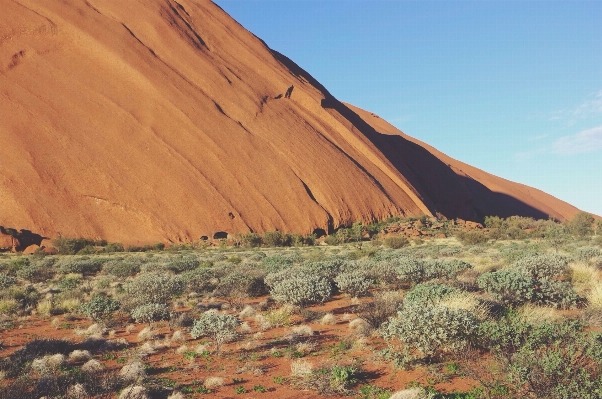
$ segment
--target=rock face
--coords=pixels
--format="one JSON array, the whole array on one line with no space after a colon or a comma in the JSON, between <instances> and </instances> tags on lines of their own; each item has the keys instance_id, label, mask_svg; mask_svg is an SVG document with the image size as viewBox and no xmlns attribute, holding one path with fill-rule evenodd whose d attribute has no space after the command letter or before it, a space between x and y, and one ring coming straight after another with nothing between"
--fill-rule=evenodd
<instances>
[{"instance_id":1,"label":"rock face","mask_svg":"<svg viewBox=\"0 0 602 399\"><path fill-rule=\"evenodd\" d=\"M14 251L15 249L15 239L11 236L7 234L4 234L0 232L0 252Z\"/></svg>"},{"instance_id":2,"label":"rock face","mask_svg":"<svg viewBox=\"0 0 602 399\"><path fill-rule=\"evenodd\" d=\"M368 222L392 215L434 215L478 221L485 215L552 217L562 220L571 217L579 210L540 191L501 179L452 159L402 133L377 116L338 101L305 71L243 28L215 4L207 0L68 0L62 1L0 0L0 180L0 224L30 230L47 237L90 237L135 244L162 241L187 241L217 234L280 229L286 232L310 233L316 229L328 230L360 220ZM290 99L282 96L290 85L295 87Z\"/></svg>"}]
</instances>

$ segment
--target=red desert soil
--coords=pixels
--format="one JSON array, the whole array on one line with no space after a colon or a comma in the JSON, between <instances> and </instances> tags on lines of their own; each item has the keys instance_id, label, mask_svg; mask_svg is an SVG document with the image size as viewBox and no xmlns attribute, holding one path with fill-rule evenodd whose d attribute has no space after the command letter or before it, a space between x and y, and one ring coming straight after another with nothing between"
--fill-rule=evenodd
<instances>
[{"instance_id":1,"label":"red desert soil","mask_svg":"<svg viewBox=\"0 0 602 399\"><path fill-rule=\"evenodd\" d=\"M222 377L225 385L199 397L228 398L324 398L344 398L350 396L322 395L313 390L296 387L291 383L291 363L296 359L287 354L287 348L301 342L313 344L314 350L302 358L316 368L335 364L349 365L362 360L362 380L354 389L368 384L393 391L405 389L411 382L419 382L426 385L432 376L425 367L420 366L413 370L395 369L390 362L379 357L375 351L386 348L386 344L381 338L367 337L364 344L358 344L358 338L349 327L349 321L355 318L351 299L341 296L325 304L307 308L320 314L333 313L338 321L333 325L323 325L318 322L305 322L298 316L291 316L291 326L270 328L263 331L253 317L242 318L251 327L251 331L243 335L237 341L224 345L221 354L215 354L215 346L209 345L207 355L191 359L176 350L185 344L192 353L199 344L210 342L207 338L193 339L185 332L186 341L178 343L166 341L178 328L172 329L159 322L155 327L156 339L147 341L155 344L163 342L168 343L143 359L144 363L152 368L149 375L153 377L175 381L178 387L191 386L195 388L201 386L207 377ZM0 357L8 356L34 338L63 339L80 342L87 337L75 335L75 329L85 329L94 322L84 318L73 321L64 320L64 316L45 317L31 316L16 323L15 328L4 330L0 336L5 345L0 351ZM136 336L147 324L136 324L134 329L129 332L122 326L114 329L114 333L103 338L111 340L125 340L128 344L128 350L115 350L95 355L106 370L117 373L127 361L131 361L143 342ZM476 382L469 378L451 375L445 380L434 385L441 392L467 391L476 386ZM313 336L297 338L293 343L286 338L294 326L307 325L313 329ZM247 389L247 394L239 395L234 394L234 389L241 385ZM336 348L344 341L352 342L354 346L349 349ZM260 385L268 390L263 393L253 392L252 388ZM255 305L266 298L257 298L246 303ZM55 317L59 320L57 328L50 323ZM280 351L279 357L271 355L271 349ZM283 383L275 383L275 377L283 377Z\"/></svg>"},{"instance_id":2,"label":"red desert soil","mask_svg":"<svg viewBox=\"0 0 602 399\"><path fill-rule=\"evenodd\" d=\"M570 218L579 210L540 191L495 177L452 159L403 134L379 118L334 99L323 86L285 56L273 51L209 0L70 0L64 1L0 0L0 203L0 226L29 230L52 238L58 235L97 238L134 244L161 241L188 241L220 231L233 232L277 230L310 234L315 228L327 229L360 220L367 222L393 215L441 214L475 221L486 215ZM278 97L294 84L291 98Z\"/></svg>"}]
</instances>

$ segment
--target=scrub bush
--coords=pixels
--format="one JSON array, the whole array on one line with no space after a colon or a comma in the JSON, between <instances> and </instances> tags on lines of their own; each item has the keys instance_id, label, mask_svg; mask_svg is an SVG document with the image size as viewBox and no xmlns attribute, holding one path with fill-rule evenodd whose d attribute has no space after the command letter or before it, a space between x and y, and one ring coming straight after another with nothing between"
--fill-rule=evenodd
<instances>
[{"instance_id":1,"label":"scrub bush","mask_svg":"<svg viewBox=\"0 0 602 399\"><path fill-rule=\"evenodd\" d=\"M170 316L169 308L164 304L148 304L136 307L131 313L131 317L138 323L151 323L155 321L165 320L169 320Z\"/></svg>"},{"instance_id":2,"label":"scrub bush","mask_svg":"<svg viewBox=\"0 0 602 399\"><path fill-rule=\"evenodd\" d=\"M234 339L237 335L236 329L240 322L236 317L230 315L218 313L214 311L209 311L202 314L200 318L194 321L190 334L195 339L205 336L209 337L216 343L216 350L219 354L220 349L224 342Z\"/></svg>"},{"instance_id":3,"label":"scrub bush","mask_svg":"<svg viewBox=\"0 0 602 399\"><path fill-rule=\"evenodd\" d=\"M120 303L112 298L101 296L95 296L89 301L79 306L79 312L91 318L96 321L100 321L108 316L113 312L120 308Z\"/></svg>"},{"instance_id":4,"label":"scrub bush","mask_svg":"<svg viewBox=\"0 0 602 399\"><path fill-rule=\"evenodd\" d=\"M300 274L288 277L288 278L273 282L270 292L273 299L278 302L299 306L304 306L316 303L323 303L331 297L332 293L332 288L330 282L325 278L318 275L301 272Z\"/></svg>"},{"instance_id":5,"label":"scrub bush","mask_svg":"<svg viewBox=\"0 0 602 399\"><path fill-rule=\"evenodd\" d=\"M340 291L348 294L354 297L358 297L367 295L368 291L372 284L372 279L367 276L366 273L361 270L354 271L341 273L334 279Z\"/></svg>"}]
</instances>

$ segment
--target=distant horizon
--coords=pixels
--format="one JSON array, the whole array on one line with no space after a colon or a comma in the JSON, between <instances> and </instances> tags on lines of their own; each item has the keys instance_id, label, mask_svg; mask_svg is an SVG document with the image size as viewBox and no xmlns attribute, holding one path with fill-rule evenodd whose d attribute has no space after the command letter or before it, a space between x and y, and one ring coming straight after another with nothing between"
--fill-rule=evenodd
<instances>
[{"instance_id":1,"label":"distant horizon","mask_svg":"<svg viewBox=\"0 0 602 399\"><path fill-rule=\"evenodd\" d=\"M537 188L585 211L602 216L602 69L602 25L598 22L602 11L602 2L592 1L517 2L353 0L345 3L332 0L288 0L284 2L265 0L214 0L231 16L275 50L285 54L319 81L338 99L375 113L406 133L461 161L503 178Z\"/></svg>"}]
</instances>

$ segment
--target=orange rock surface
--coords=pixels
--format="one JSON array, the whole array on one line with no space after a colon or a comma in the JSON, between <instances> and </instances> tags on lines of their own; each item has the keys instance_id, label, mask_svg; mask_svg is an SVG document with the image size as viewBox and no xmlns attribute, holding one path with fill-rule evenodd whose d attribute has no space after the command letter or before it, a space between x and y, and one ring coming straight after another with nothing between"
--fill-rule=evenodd
<instances>
[{"instance_id":1,"label":"orange rock surface","mask_svg":"<svg viewBox=\"0 0 602 399\"><path fill-rule=\"evenodd\" d=\"M233 232L277 230L310 234L316 227L327 230L359 220L367 222L393 215L441 214L476 221L486 215L507 216L517 214L539 217L569 218L579 210L540 191L501 179L452 159L404 134L374 115L337 101L314 79L286 57L273 51L209 0L0 0L0 226L31 230L46 237L69 236L97 238L132 243L191 241L218 231ZM280 98L291 85L295 86L290 99Z\"/></svg>"}]
</instances>

